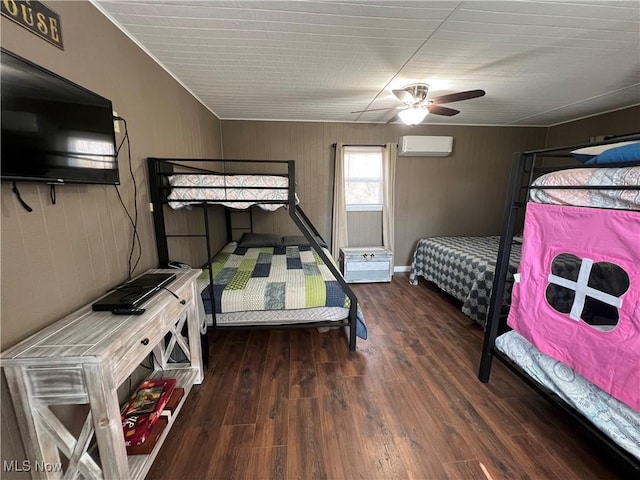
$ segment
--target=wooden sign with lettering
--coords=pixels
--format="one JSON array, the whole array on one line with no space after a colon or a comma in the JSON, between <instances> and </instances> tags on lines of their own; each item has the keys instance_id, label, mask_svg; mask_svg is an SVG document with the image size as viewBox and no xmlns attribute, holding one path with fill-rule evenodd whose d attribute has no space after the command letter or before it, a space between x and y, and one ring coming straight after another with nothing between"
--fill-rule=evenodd
<instances>
[{"instance_id":1,"label":"wooden sign with lettering","mask_svg":"<svg viewBox=\"0 0 640 480\"><path fill-rule=\"evenodd\" d=\"M45 40L64 50L62 40L61 25L59 15L38 1L32 0L19 1L21 0L2 0L1 5L1 14L29 30Z\"/></svg>"}]
</instances>

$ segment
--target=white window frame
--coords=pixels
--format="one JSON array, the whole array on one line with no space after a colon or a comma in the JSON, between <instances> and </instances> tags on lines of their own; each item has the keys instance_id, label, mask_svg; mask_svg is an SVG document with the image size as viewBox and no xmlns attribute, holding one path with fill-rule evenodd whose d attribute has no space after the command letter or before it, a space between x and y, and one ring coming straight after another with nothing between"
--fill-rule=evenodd
<instances>
[{"instance_id":1,"label":"white window frame","mask_svg":"<svg viewBox=\"0 0 640 480\"><path fill-rule=\"evenodd\" d=\"M354 183L361 182L371 183L372 182L379 182L380 186L380 203L358 204L352 204L346 203L346 211L383 211L383 171L382 167L383 155L383 146L344 146L344 153L345 167L344 171L345 178L343 179L345 183L345 197L348 197L349 188L348 185L348 180ZM351 154L357 154L360 153L365 154L379 153L380 171L380 178L370 178L348 177L348 156Z\"/></svg>"}]
</instances>

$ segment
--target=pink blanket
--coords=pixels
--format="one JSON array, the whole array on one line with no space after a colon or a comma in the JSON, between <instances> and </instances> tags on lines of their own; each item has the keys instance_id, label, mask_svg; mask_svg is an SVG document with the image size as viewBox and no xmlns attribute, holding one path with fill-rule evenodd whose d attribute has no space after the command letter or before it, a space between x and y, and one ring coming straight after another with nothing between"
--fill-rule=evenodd
<instances>
[{"instance_id":1,"label":"pink blanket","mask_svg":"<svg viewBox=\"0 0 640 480\"><path fill-rule=\"evenodd\" d=\"M527 207L519 278L513 288L511 308L507 323L543 352L569 365L593 383L640 412L640 212L538 204L529 203Z\"/></svg>"}]
</instances>

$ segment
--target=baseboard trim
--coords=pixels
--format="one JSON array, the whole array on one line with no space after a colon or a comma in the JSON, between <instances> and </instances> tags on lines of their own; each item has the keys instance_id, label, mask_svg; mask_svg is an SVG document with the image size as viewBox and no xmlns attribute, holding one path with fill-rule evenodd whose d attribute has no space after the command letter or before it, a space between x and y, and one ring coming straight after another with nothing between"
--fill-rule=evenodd
<instances>
[{"instance_id":1,"label":"baseboard trim","mask_svg":"<svg viewBox=\"0 0 640 480\"><path fill-rule=\"evenodd\" d=\"M411 266L394 266L394 273L398 273L409 272L411 271Z\"/></svg>"}]
</instances>

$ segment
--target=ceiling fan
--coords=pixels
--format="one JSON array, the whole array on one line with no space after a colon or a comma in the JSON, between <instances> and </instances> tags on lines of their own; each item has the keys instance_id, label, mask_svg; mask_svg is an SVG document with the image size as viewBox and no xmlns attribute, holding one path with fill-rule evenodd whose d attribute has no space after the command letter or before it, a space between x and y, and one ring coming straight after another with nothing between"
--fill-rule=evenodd
<instances>
[{"instance_id":1,"label":"ceiling fan","mask_svg":"<svg viewBox=\"0 0 640 480\"><path fill-rule=\"evenodd\" d=\"M440 104L451 103L481 97L485 95L485 91L480 89L472 90L449 94L431 98L427 98L427 94L429 89L429 84L418 83L408 85L400 89L395 89L391 91L406 107L386 123L390 123L398 117L407 125L416 125L422 122L428 113L439 115L453 116L459 113L459 110L443 106ZM360 113L379 110L387 110L401 108L403 107L386 107L388 108L371 109L353 112L350 113Z\"/></svg>"}]
</instances>

